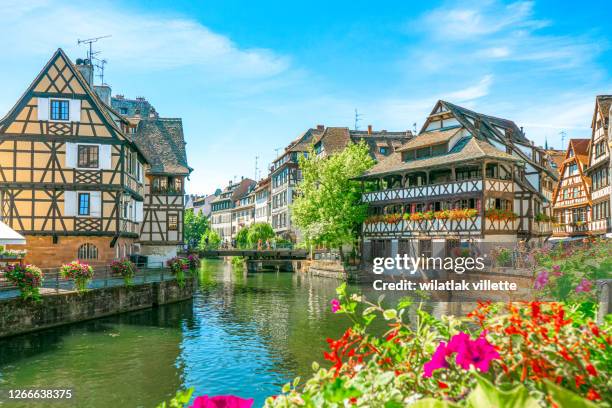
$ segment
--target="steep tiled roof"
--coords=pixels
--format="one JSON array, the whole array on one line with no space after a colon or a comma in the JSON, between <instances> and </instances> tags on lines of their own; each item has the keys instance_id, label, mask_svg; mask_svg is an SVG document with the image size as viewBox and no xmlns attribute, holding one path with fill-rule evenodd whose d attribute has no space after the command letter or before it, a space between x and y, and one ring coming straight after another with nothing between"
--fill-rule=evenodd
<instances>
[{"instance_id":1,"label":"steep tiled roof","mask_svg":"<svg viewBox=\"0 0 612 408\"><path fill-rule=\"evenodd\" d=\"M134 138L136 143L144 154L151 165L150 173L167 174L188 175L192 169L188 166L187 161L182 123L181 118L145 118L140 121Z\"/></svg>"},{"instance_id":2,"label":"steep tiled roof","mask_svg":"<svg viewBox=\"0 0 612 408\"><path fill-rule=\"evenodd\" d=\"M427 132L422 133L403 144L397 151L404 151L437 144L443 143L447 143L454 135L462 129L456 127L455 128L443 130L438 130Z\"/></svg>"},{"instance_id":3,"label":"steep tiled roof","mask_svg":"<svg viewBox=\"0 0 612 408\"><path fill-rule=\"evenodd\" d=\"M573 148L574 154L579 161L584 165L588 165L589 160L589 156L588 152L590 143L590 139L570 139L569 145Z\"/></svg>"},{"instance_id":4,"label":"steep tiled roof","mask_svg":"<svg viewBox=\"0 0 612 408\"><path fill-rule=\"evenodd\" d=\"M600 110L603 116L606 117L609 115L610 108L612 105L612 95L599 95L595 97Z\"/></svg>"},{"instance_id":5,"label":"steep tiled roof","mask_svg":"<svg viewBox=\"0 0 612 408\"><path fill-rule=\"evenodd\" d=\"M396 152L379 162L362 176L364 178L371 176L379 176L389 174L400 171L409 171L435 167L448 167L449 164L459 163L471 160L489 158L507 161L517 162L519 159L497 149L488 143L472 137L470 137L461 150L447 154L423 159L412 160L407 162L403 162L401 152Z\"/></svg>"}]
</instances>

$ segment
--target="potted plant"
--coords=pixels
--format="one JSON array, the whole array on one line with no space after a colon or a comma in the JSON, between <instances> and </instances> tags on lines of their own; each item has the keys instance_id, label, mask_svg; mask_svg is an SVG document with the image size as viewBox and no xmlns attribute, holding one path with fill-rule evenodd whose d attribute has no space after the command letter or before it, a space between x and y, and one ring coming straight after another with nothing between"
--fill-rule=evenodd
<instances>
[{"instance_id":1,"label":"potted plant","mask_svg":"<svg viewBox=\"0 0 612 408\"><path fill-rule=\"evenodd\" d=\"M126 286L132 286L134 276L137 270L136 265L128 259L124 259L120 260L115 260L110 264L110 268L113 274L123 277Z\"/></svg>"},{"instance_id":2,"label":"potted plant","mask_svg":"<svg viewBox=\"0 0 612 408\"><path fill-rule=\"evenodd\" d=\"M93 279L94 273L94 269L89 264L80 262L79 259L68 264L61 265L60 271L60 275L64 278L73 280L76 291L80 294L86 291L89 283Z\"/></svg>"},{"instance_id":3,"label":"potted plant","mask_svg":"<svg viewBox=\"0 0 612 408\"><path fill-rule=\"evenodd\" d=\"M170 269L173 275L175 275L178 284L181 289L184 285L185 279L185 274L189 269L189 262L186 258L174 257L167 261L167 265Z\"/></svg>"},{"instance_id":4,"label":"potted plant","mask_svg":"<svg viewBox=\"0 0 612 408\"><path fill-rule=\"evenodd\" d=\"M42 285L44 278L43 271L34 265L26 265L16 264L14 265L7 265L4 270L4 273L7 280L15 285L19 288L21 296L25 301L27 299L40 300L40 294L39 289Z\"/></svg>"},{"instance_id":5,"label":"potted plant","mask_svg":"<svg viewBox=\"0 0 612 408\"><path fill-rule=\"evenodd\" d=\"M434 212L431 210L423 213L423 218L426 220L433 220L434 218Z\"/></svg>"},{"instance_id":6,"label":"potted plant","mask_svg":"<svg viewBox=\"0 0 612 408\"><path fill-rule=\"evenodd\" d=\"M410 220L413 221L421 221L425 218L424 217L422 212L415 212L410 215Z\"/></svg>"}]
</instances>

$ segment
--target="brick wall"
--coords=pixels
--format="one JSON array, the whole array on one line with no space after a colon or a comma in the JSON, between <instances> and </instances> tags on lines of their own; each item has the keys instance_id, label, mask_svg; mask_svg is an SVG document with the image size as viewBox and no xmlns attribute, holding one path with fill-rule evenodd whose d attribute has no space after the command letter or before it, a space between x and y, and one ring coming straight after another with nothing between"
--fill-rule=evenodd
<instances>
[{"instance_id":1,"label":"brick wall","mask_svg":"<svg viewBox=\"0 0 612 408\"><path fill-rule=\"evenodd\" d=\"M85 243L90 243L96 246L98 250L98 258L95 260L85 260L92 264L107 264L117 257L117 246L119 249L119 257L124 257L124 244L125 246L125 254L129 254L131 246L135 240L122 238L117 240L115 247L111 248L110 245L113 237L81 237L59 236L55 245L51 236L36 236L26 235L26 245L13 245L8 247L15 249L24 249L28 251L25 259L25 263L30 263L42 268L55 268L77 259L78 248Z\"/></svg>"}]
</instances>

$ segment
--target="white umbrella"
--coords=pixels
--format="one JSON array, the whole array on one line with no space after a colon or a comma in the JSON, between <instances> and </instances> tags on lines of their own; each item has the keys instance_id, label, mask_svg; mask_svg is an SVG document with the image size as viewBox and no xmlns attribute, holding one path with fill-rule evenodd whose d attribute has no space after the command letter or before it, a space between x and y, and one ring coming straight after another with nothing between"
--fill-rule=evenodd
<instances>
[{"instance_id":1,"label":"white umbrella","mask_svg":"<svg viewBox=\"0 0 612 408\"><path fill-rule=\"evenodd\" d=\"M15 231L4 223L0 221L0 245L14 244L21 245L25 245L26 241L25 237Z\"/></svg>"}]
</instances>

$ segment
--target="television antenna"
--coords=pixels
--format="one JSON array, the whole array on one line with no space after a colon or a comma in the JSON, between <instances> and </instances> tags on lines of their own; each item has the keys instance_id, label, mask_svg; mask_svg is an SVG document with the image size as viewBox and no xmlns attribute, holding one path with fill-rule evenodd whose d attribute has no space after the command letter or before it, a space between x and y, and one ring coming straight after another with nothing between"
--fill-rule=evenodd
<instances>
[{"instance_id":1,"label":"television antenna","mask_svg":"<svg viewBox=\"0 0 612 408\"><path fill-rule=\"evenodd\" d=\"M258 173L259 169L258 166L258 162L259 156L256 155L255 158L255 181L259 180L258 179Z\"/></svg>"},{"instance_id":2,"label":"television antenna","mask_svg":"<svg viewBox=\"0 0 612 408\"><path fill-rule=\"evenodd\" d=\"M100 73L96 75L100 78L101 85L103 85L105 84L104 79L104 71L105 65L107 62L108 61L104 59L100 60L100 59L94 57L94 59L100 62L98 64L94 64L95 67L99 69Z\"/></svg>"},{"instance_id":3,"label":"television antenna","mask_svg":"<svg viewBox=\"0 0 612 408\"><path fill-rule=\"evenodd\" d=\"M355 108L355 109L354 130L359 130L359 123L360 119L363 115L359 113L357 108Z\"/></svg>"},{"instance_id":4,"label":"television antenna","mask_svg":"<svg viewBox=\"0 0 612 408\"><path fill-rule=\"evenodd\" d=\"M565 139L567 134L565 130L561 130L559 133L559 134L561 137L561 143L562 147L560 148L564 149L565 147Z\"/></svg>"},{"instance_id":5,"label":"television antenna","mask_svg":"<svg viewBox=\"0 0 612 408\"><path fill-rule=\"evenodd\" d=\"M89 48L87 58L91 61L93 58L98 52L93 52L92 44L102 39L111 37L113 35L105 35L103 36L96 37L80 40L82 39L78 39L77 42L78 45L84 44L88 44Z\"/></svg>"}]
</instances>

